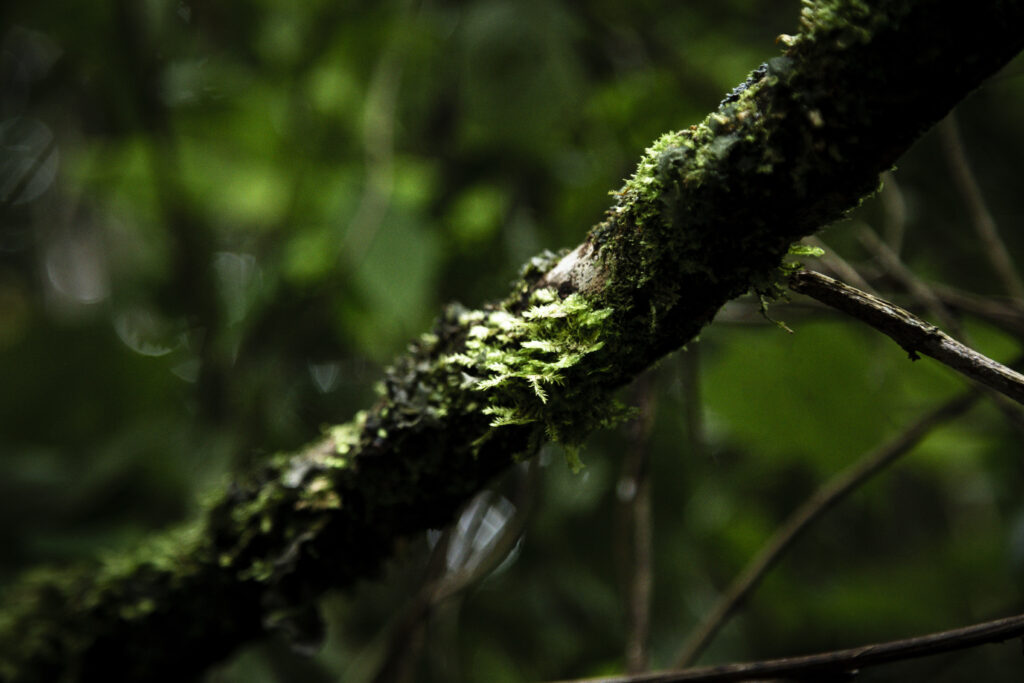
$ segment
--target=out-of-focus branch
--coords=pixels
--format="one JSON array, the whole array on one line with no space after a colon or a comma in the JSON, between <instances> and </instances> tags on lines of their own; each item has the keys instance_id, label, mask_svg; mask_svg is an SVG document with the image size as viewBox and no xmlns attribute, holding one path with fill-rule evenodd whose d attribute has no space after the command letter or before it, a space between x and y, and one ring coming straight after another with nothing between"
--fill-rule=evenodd
<instances>
[{"instance_id":1,"label":"out-of-focus branch","mask_svg":"<svg viewBox=\"0 0 1024 683\"><path fill-rule=\"evenodd\" d=\"M684 419L689 449L690 457L700 460L706 456L707 444L704 408L702 399L701 348L699 341L695 341L686 347L680 357L679 369L684 407Z\"/></svg>"},{"instance_id":2,"label":"out-of-focus branch","mask_svg":"<svg viewBox=\"0 0 1024 683\"><path fill-rule=\"evenodd\" d=\"M820 487L783 523L721 596L717 603L686 641L676 662L676 668L686 667L696 660L733 613L742 605L775 563L810 525L866 481L909 451L934 429L966 412L978 399L978 391L971 391L947 402L910 425L890 442L861 458L854 464L834 476Z\"/></svg>"},{"instance_id":3,"label":"out-of-focus branch","mask_svg":"<svg viewBox=\"0 0 1024 683\"><path fill-rule=\"evenodd\" d=\"M995 221L984 199L980 188L971 169L958 128L955 113L950 113L943 122L936 126L942 141L942 146L955 185L968 207L972 223L984 249L987 259L1008 294L1019 302L1024 302L1024 283L1018 273L1008 250L1000 235Z\"/></svg>"},{"instance_id":4,"label":"out-of-focus branch","mask_svg":"<svg viewBox=\"0 0 1024 683\"><path fill-rule=\"evenodd\" d=\"M805 656L646 674L579 679L561 683L716 683L777 680L796 681L840 681L860 669L946 653L992 643L998 643L1024 636L1024 615L1018 615L970 626L916 637Z\"/></svg>"},{"instance_id":5,"label":"out-of-focus branch","mask_svg":"<svg viewBox=\"0 0 1024 683\"><path fill-rule=\"evenodd\" d=\"M1015 301L982 296L939 283L935 283L930 286L945 308L957 313L967 314L984 321L1024 341L1024 304L1019 304Z\"/></svg>"},{"instance_id":6,"label":"out-of-focus branch","mask_svg":"<svg viewBox=\"0 0 1024 683\"><path fill-rule=\"evenodd\" d=\"M418 668L427 623L439 606L485 578L507 558L521 538L534 503L535 494L539 484L539 469L535 461L530 461L518 474L511 517L505 519L500 530L479 553L472 552L472 546L496 495L492 490L481 494L463 511L463 515L472 514L468 530L460 530L458 524L447 529L435 545L430 558L425 579L420 589L389 629L388 644L379 669L373 679L374 683L400 683L411 680ZM466 544L471 550L462 554L463 563L450 567L450 550L454 542Z\"/></svg>"},{"instance_id":7,"label":"out-of-focus branch","mask_svg":"<svg viewBox=\"0 0 1024 683\"><path fill-rule=\"evenodd\" d=\"M398 96L401 84L403 54L398 46L389 45L385 49L375 68L364 105L362 142L365 154L365 187L339 250L340 257L346 268L358 267L364 258L391 205L394 186L394 133ZM408 11L412 3L406 2L403 6L403 13Z\"/></svg>"},{"instance_id":8,"label":"out-of-focus branch","mask_svg":"<svg viewBox=\"0 0 1024 683\"><path fill-rule=\"evenodd\" d=\"M885 273L896 279L917 301L921 306L952 334L961 335L960 323L949 311L929 285L922 281L878 235L874 230L865 225L856 232L857 236L862 245L879 261Z\"/></svg>"},{"instance_id":9,"label":"out-of-focus branch","mask_svg":"<svg viewBox=\"0 0 1024 683\"><path fill-rule=\"evenodd\" d=\"M932 357L968 377L1024 405L1024 376L962 344L935 327L902 308L880 298L813 271L799 271L790 278L790 287L795 291L810 296L823 303L846 313L874 327L891 338L907 351L912 360L916 360L919 353Z\"/></svg>"},{"instance_id":10,"label":"out-of-focus branch","mask_svg":"<svg viewBox=\"0 0 1024 683\"><path fill-rule=\"evenodd\" d=\"M883 188L879 195L884 212L884 221L883 225L886 242L896 255L901 252L906 225L906 202L895 175L892 171L888 171L882 175Z\"/></svg>"},{"instance_id":11,"label":"out-of-focus branch","mask_svg":"<svg viewBox=\"0 0 1024 683\"><path fill-rule=\"evenodd\" d=\"M857 235L861 242L874 256L882 266L886 275L895 278L912 296L918 305L936 319L950 333L970 344L970 340L957 318L946 304L936 287L918 277L878 235L869 226L862 226ZM986 388L990 397L998 408L1017 431L1024 434L1024 417L1019 406L1015 405L1001 391L991 388Z\"/></svg>"},{"instance_id":12,"label":"out-of-focus branch","mask_svg":"<svg viewBox=\"0 0 1024 683\"><path fill-rule=\"evenodd\" d=\"M819 259L824 268L842 279L867 292L875 293L874 289L855 267L828 246L817 234L804 240L806 244L822 249L824 253Z\"/></svg>"},{"instance_id":13,"label":"out-of-focus branch","mask_svg":"<svg viewBox=\"0 0 1024 683\"><path fill-rule=\"evenodd\" d=\"M53 157L58 150L57 137L51 136L47 143L41 147L28 165L19 165L22 167L15 169L21 173L15 182L0 198L0 212L4 212L16 204L36 178L42 169Z\"/></svg>"},{"instance_id":14,"label":"out-of-focus branch","mask_svg":"<svg viewBox=\"0 0 1024 683\"><path fill-rule=\"evenodd\" d=\"M619 553L624 563L626 631L625 658L627 672L637 673L648 669L648 640L650 625L650 603L653 584L652 556L653 552L650 481L650 443L656 405L654 378L649 372L639 377L635 387L639 413L631 428L631 442L627 452L618 486L620 535Z\"/></svg>"}]
</instances>

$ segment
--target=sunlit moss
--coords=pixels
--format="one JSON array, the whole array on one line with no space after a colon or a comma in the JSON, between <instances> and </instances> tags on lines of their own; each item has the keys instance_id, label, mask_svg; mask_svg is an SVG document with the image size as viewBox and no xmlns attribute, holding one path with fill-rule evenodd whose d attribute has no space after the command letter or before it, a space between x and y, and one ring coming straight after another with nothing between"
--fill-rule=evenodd
<instances>
[{"instance_id":1,"label":"sunlit moss","mask_svg":"<svg viewBox=\"0 0 1024 683\"><path fill-rule=\"evenodd\" d=\"M329 435L333 442L335 451L340 456L345 456L349 454L352 449L358 446L360 434L366 419L366 411L360 411L350 422L335 426L330 428Z\"/></svg>"},{"instance_id":2,"label":"sunlit moss","mask_svg":"<svg viewBox=\"0 0 1024 683\"><path fill-rule=\"evenodd\" d=\"M593 422L595 414L608 421L617 410L615 403L593 397L584 401L565 385L572 369L605 345L601 338L605 322L612 313L610 308L595 309L584 297L574 293L563 299L552 289L543 288L533 292L525 310L518 314L503 310L465 312L461 322L469 327L464 351L446 356L441 362L459 367L470 389L483 394L480 411L491 418L491 428L536 423L543 425L545 436L569 447L571 465L577 470L580 464L572 447L581 440L581 435L596 426Z\"/></svg>"}]
</instances>

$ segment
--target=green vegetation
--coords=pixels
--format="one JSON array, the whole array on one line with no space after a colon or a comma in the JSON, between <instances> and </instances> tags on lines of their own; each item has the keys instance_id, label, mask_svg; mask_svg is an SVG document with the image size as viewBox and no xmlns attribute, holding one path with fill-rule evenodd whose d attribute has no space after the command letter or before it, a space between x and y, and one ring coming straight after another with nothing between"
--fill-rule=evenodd
<instances>
[{"instance_id":1,"label":"green vegetation","mask_svg":"<svg viewBox=\"0 0 1024 683\"><path fill-rule=\"evenodd\" d=\"M601 349L603 328L612 312L609 308L593 310L582 295L574 293L561 300L554 290L541 288L530 293L529 307L518 316L502 310L466 312L459 321L470 326L463 352L444 357L442 361L462 367L471 388L484 393L482 413L492 416L491 427L542 422L545 437L563 445L574 472L582 468L577 452L583 439L597 428L610 426L628 414L613 398L583 395L563 386L557 393L558 406L549 405L549 387L566 384L566 374L586 356Z\"/></svg>"},{"instance_id":2,"label":"green vegetation","mask_svg":"<svg viewBox=\"0 0 1024 683\"><path fill-rule=\"evenodd\" d=\"M836 130L843 87L870 96L889 68L871 61L871 34L892 17L861 2L736 2L373 4L310 2L294 8L235 0L213 8L186 3L34 4L4 9L0 140L11 162L0 169L0 490L0 568L5 606L58 615L73 595L120 642L152 623L168 595L216 596L205 608L217 615L206 649L235 638L252 642L208 674L209 681L372 681L426 576L437 582L489 565L498 570L428 611L427 627L405 641L417 681L542 680L622 671L630 556L625 507L636 493L633 452L645 452L653 516L650 664L670 666L684 636L775 527L822 481L961 388L956 376L928 361L913 364L885 338L826 312L774 304L795 333L785 335L758 315L757 295L773 293L783 255L819 256L794 240L879 185L859 153L870 146L863 130ZM821 520L782 562L705 657L707 662L793 654L921 633L1021 611L1019 433L987 402L929 437L910 457ZM886 293L913 304L854 235L872 226L920 277L988 297L1001 292L933 134L902 158L896 177L823 239ZM968 99L958 111L969 156L1011 253L1024 253L1021 235L1011 229L1020 194L1007 184L1024 152L1019 61ZM931 680L1015 680L1016 652L996 648L928 670ZM960 309L972 345L1003 361L1020 353L1021 332L1014 322ZM595 223L586 291L565 293L541 279L576 244ZM789 45L813 63L817 40L857 51L857 68L824 64L831 77L804 91ZM447 538L412 532L396 544L387 530L441 526L484 479L498 475L493 494L478 498ZM52 641L43 622L23 639L41 658L78 640ZM402 466L362 486L384 444L393 444ZM756 197L730 184L737 171L779 180ZM766 120L797 112L802 134L768 138ZM726 301L749 290L757 291L723 309L678 312L687 300ZM684 341L638 386L608 391ZM777 222L794 187L804 211L796 225ZM504 530L514 530L507 561L487 557ZM194 625L166 617L163 626L182 639ZM104 601L117 591L118 619L102 621ZM827 160L828 173L807 173L806 159ZM365 527L331 525L341 510ZM750 200L726 222L718 209ZM217 607L239 603L252 607L242 616Z\"/></svg>"}]
</instances>

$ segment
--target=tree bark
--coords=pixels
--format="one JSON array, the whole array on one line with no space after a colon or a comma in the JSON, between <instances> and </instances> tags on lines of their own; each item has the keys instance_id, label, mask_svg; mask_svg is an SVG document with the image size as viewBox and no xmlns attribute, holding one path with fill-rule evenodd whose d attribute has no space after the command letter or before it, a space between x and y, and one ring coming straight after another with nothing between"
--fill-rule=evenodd
<instances>
[{"instance_id":1,"label":"tree bark","mask_svg":"<svg viewBox=\"0 0 1024 683\"><path fill-rule=\"evenodd\" d=\"M611 393L661 357L693 339L725 302L751 289L771 291L789 244L840 218L878 187L878 179L920 134L1024 47L1024 1L982 0L968 7L948 0L837 0L805 2L798 35L779 37L786 49L760 68L699 125L661 137L649 150L605 217L577 248L560 259L533 259L505 301L473 311L453 305L386 373L379 403L294 454L280 455L223 491L202 519L126 556L71 571L35 571L11 591L0 619L0 679L8 681L119 680L178 680L194 676L244 643L279 628L302 642L315 640L318 627L310 606L321 593L375 576L399 539L449 522L458 507L514 461L531 456L545 439L557 439L572 449L591 431L620 416Z\"/></svg>"}]
</instances>

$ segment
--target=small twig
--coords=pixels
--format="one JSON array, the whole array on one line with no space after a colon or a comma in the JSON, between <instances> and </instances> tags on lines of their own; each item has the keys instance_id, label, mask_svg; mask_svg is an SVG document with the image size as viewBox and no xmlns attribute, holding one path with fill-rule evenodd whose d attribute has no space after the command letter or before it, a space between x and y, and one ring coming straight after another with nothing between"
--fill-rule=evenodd
<instances>
[{"instance_id":1,"label":"small twig","mask_svg":"<svg viewBox=\"0 0 1024 683\"><path fill-rule=\"evenodd\" d=\"M873 287L860 275L856 268L832 249L818 236L811 236L804 239L804 243L820 248L825 252L819 259L821 263L825 265L826 269L836 274L845 281L850 282L864 291L874 293Z\"/></svg>"},{"instance_id":2,"label":"small twig","mask_svg":"<svg viewBox=\"0 0 1024 683\"><path fill-rule=\"evenodd\" d=\"M19 199L58 148L56 136L52 135L50 139L34 158L12 189L4 197L0 197L0 212L17 204Z\"/></svg>"},{"instance_id":3,"label":"small twig","mask_svg":"<svg viewBox=\"0 0 1024 683\"><path fill-rule=\"evenodd\" d=\"M970 648L985 644L1001 642L1024 635L1024 615L1017 615L966 627L900 640L805 656L699 668L670 672L661 672L636 675L578 679L573 683L721 683L729 681L749 681L771 678L810 680L835 680L835 676L873 666L929 656Z\"/></svg>"},{"instance_id":4,"label":"small twig","mask_svg":"<svg viewBox=\"0 0 1024 683\"><path fill-rule=\"evenodd\" d=\"M455 524L446 530L432 552L423 584L418 592L391 626L385 653L373 683L395 683L413 679L425 639L425 630L428 622L439 606L485 578L506 559L522 536L533 505L534 496L539 484L539 468L533 459L527 466L518 483L514 500L515 511L479 560L466 566L450 569L447 565L448 551L455 533ZM472 539L482 522L487 506L481 505L480 513L474 520L466 536ZM489 497L495 495L493 490L488 492Z\"/></svg>"},{"instance_id":5,"label":"small twig","mask_svg":"<svg viewBox=\"0 0 1024 683\"><path fill-rule=\"evenodd\" d=\"M697 459L705 459L707 449L706 445L704 407L702 399L701 358L701 349L699 341L690 343L679 356L684 412L690 456Z\"/></svg>"},{"instance_id":6,"label":"small twig","mask_svg":"<svg viewBox=\"0 0 1024 683\"><path fill-rule=\"evenodd\" d=\"M392 203L395 183L394 139L398 102L406 50L394 41L384 49L375 69L364 103L362 140L365 156L366 176L365 187L341 245L339 253L344 262L353 267L362 263L386 217ZM408 0L403 4L397 20L400 24L414 8L416 2Z\"/></svg>"},{"instance_id":7,"label":"small twig","mask_svg":"<svg viewBox=\"0 0 1024 683\"><path fill-rule=\"evenodd\" d=\"M781 556L811 524L867 480L910 450L935 428L967 411L979 397L978 391L972 391L949 401L912 424L890 442L866 455L849 467L835 475L812 494L781 526L729 587L703 622L689 637L676 663L677 668L688 666L699 656L728 619L747 598Z\"/></svg>"},{"instance_id":8,"label":"small twig","mask_svg":"<svg viewBox=\"0 0 1024 683\"><path fill-rule=\"evenodd\" d=\"M959 321L952 315L932 289L930 285L922 281L878 235L868 226L864 225L856 233L860 242L879 262L887 274L896 279L936 320L953 334L961 335Z\"/></svg>"},{"instance_id":9,"label":"small twig","mask_svg":"<svg viewBox=\"0 0 1024 683\"><path fill-rule=\"evenodd\" d=\"M973 225L993 269L1008 294L1018 301L1024 301L1024 282L1017 272L1008 250L1000 236L994 219L984 200L979 186L971 169L956 122L955 114L951 113L937 128L941 137L942 145L954 183L968 207Z\"/></svg>"},{"instance_id":10,"label":"small twig","mask_svg":"<svg viewBox=\"0 0 1024 683\"><path fill-rule=\"evenodd\" d=\"M913 361L920 353L930 356L970 378L1024 405L1024 376L962 344L935 327L896 305L816 272L800 270L790 278L790 286L794 291L808 295L821 302L855 317L884 333L906 350Z\"/></svg>"},{"instance_id":11,"label":"small twig","mask_svg":"<svg viewBox=\"0 0 1024 683\"><path fill-rule=\"evenodd\" d=\"M649 483L651 431L653 427L656 404L654 377L650 372L637 379L636 390L639 414L632 426L631 445L628 451L619 485L619 497L621 501L622 540L623 556L626 561L627 588L625 597L627 637L625 647L626 671L630 673L647 671L649 658L648 645L650 625L650 604L653 582L652 560L653 550L650 487Z\"/></svg>"},{"instance_id":12,"label":"small twig","mask_svg":"<svg viewBox=\"0 0 1024 683\"><path fill-rule=\"evenodd\" d=\"M890 248L869 227L865 226L857 232L861 242L871 252L883 267L886 273L897 280L916 300L918 304L927 311L951 334L963 339L967 343L971 343L958 319L944 301L935 286L925 282L909 269ZM1009 399L997 390L989 388L990 397L1012 426L1024 435L1024 423L1019 406L1013 405Z\"/></svg>"},{"instance_id":13,"label":"small twig","mask_svg":"<svg viewBox=\"0 0 1024 683\"><path fill-rule=\"evenodd\" d=\"M899 254L902 248L906 224L906 203L894 173L888 171L881 175L884 186L879 196L885 214L884 231L887 243L894 253Z\"/></svg>"},{"instance_id":14,"label":"small twig","mask_svg":"<svg viewBox=\"0 0 1024 683\"><path fill-rule=\"evenodd\" d=\"M937 283L931 286L946 308L959 314L965 313L982 320L1024 341L1024 304L1011 300L982 296Z\"/></svg>"}]
</instances>

